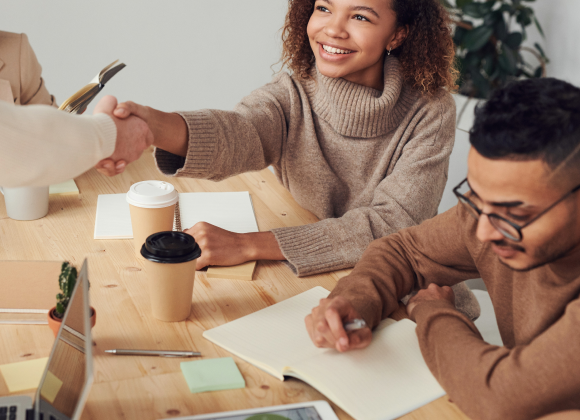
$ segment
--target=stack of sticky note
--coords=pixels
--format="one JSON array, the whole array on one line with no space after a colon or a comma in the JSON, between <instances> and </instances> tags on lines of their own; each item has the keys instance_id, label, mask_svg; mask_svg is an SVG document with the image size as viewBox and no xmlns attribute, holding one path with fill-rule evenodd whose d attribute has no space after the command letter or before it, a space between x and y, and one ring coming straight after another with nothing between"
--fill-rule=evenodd
<instances>
[{"instance_id":1,"label":"stack of sticky note","mask_svg":"<svg viewBox=\"0 0 580 420\"><path fill-rule=\"evenodd\" d=\"M245 388L245 382L241 374L234 361L230 356L224 358L220 358L186 362L180 364L181 369L191 393L197 393L201 392Z\"/></svg>"}]
</instances>

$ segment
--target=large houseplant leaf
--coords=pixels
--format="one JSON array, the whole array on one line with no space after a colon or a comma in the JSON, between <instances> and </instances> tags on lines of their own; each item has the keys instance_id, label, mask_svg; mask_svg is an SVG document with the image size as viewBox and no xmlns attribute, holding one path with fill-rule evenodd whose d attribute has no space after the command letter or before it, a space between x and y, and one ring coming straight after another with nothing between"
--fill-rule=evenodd
<instances>
[{"instance_id":1,"label":"large houseplant leaf","mask_svg":"<svg viewBox=\"0 0 580 420\"><path fill-rule=\"evenodd\" d=\"M463 45L467 50L472 51L476 51L480 49L488 42L490 38L493 33L493 27L482 25L473 29L466 34L463 39Z\"/></svg>"}]
</instances>

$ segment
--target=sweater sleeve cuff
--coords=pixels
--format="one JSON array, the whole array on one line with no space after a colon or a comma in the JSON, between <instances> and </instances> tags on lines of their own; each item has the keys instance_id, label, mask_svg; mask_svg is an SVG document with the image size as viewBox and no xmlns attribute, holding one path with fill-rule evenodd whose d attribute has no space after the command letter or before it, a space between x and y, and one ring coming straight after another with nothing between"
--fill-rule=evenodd
<instances>
[{"instance_id":1,"label":"sweater sleeve cuff","mask_svg":"<svg viewBox=\"0 0 580 420\"><path fill-rule=\"evenodd\" d=\"M103 113L94 115L93 118L96 123L96 128L98 132L98 137L101 143L101 150L100 159L104 159L110 157L114 153L116 142L117 131L115 123L113 119L109 116Z\"/></svg>"},{"instance_id":2,"label":"sweater sleeve cuff","mask_svg":"<svg viewBox=\"0 0 580 420\"><path fill-rule=\"evenodd\" d=\"M294 273L300 277L325 272L351 267L353 265L348 262L343 261L333 249L331 241L323 228L315 223L296 227L289 227L273 229L272 231L276 238L280 247L282 253L287 260Z\"/></svg>"},{"instance_id":3,"label":"sweater sleeve cuff","mask_svg":"<svg viewBox=\"0 0 580 420\"><path fill-rule=\"evenodd\" d=\"M468 317L457 309L454 305L447 301L442 300L423 302L416 307L414 311L415 322L417 323L418 328L422 333L426 333L427 331L437 319L452 317L464 323L473 331L479 333L475 325Z\"/></svg>"},{"instance_id":4,"label":"sweater sleeve cuff","mask_svg":"<svg viewBox=\"0 0 580 420\"><path fill-rule=\"evenodd\" d=\"M168 152L158 148L155 149L154 155L158 169L164 174L169 176L199 178L208 178L211 176L212 164L215 160L217 152L218 131L211 113L208 109L199 111L183 112L177 112L184 120L187 124L189 136L189 141L187 155L185 158Z\"/></svg>"}]
</instances>

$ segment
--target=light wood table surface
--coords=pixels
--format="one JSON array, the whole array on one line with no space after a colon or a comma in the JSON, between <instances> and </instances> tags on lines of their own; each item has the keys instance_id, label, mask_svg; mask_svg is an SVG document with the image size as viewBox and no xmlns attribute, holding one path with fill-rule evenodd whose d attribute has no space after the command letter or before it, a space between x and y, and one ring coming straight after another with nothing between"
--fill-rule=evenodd
<instances>
[{"instance_id":1,"label":"light wood table surface","mask_svg":"<svg viewBox=\"0 0 580 420\"><path fill-rule=\"evenodd\" d=\"M188 320L177 323L165 323L152 318L148 297L143 263L135 259L132 240L93 240L97 194L125 193L133 183L151 178L169 181L181 192L225 191L250 191L260 231L266 231L278 227L300 225L317 221L316 217L299 206L269 170L240 175L218 183L202 180L164 177L155 167L150 150L146 151L139 161L129 165L125 173L113 178L107 178L92 170L75 179L81 195L51 196L49 214L42 219L24 222L7 218L3 199L0 195L0 260L68 260L80 268L84 258L88 258L91 305L97 310L97 322L93 330L95 378L82 419L153 419L300 402L326 398L312 387L296 379L290 379L282 382L238 358L234 358L246 382L246 389L191 394L181 373L179 363L187 359L151 357L114 356L103 353L105 349L120 348L155 349L183 349L200 351L205 358L225 357L231 354L202 338L202 332L269 306L316 286L331 290L348 271L340 271L301 278L296 277L287 266L280 262L259 261L253 281L207 279L204 272L197 272L194 288L192 312ZM47 357L53 343L52 333L47 326L0 325L0 364ZM445 396L403 417L407 420L432 419L467 419L465 415ZM350 419L349 415L331 403L340 420ZM0 377L0 395L7 395L6 386Z\"/></svg>"}]
</instances>

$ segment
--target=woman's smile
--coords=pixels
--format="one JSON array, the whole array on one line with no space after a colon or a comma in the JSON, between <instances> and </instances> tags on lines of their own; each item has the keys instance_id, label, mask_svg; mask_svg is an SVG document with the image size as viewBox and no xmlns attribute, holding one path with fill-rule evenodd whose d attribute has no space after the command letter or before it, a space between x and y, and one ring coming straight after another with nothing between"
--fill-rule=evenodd
<instances>
[{"instance_id":1,"label":"woman's smile","mask_svg":"<svg viewBox=\"0 0 580 420\"><path fill-rule=\"evenodd\" d=\"M352 82L379 89L383 89L383 57L389 46L395 46L393 41L396 35L396 16L389 6L389 2L382 0L351 0L316 0L314 11L308 23L307 31L311 47L316 59L318 70L325 76L334 78L341 77Z\"/></svg>"}]
</instances>

